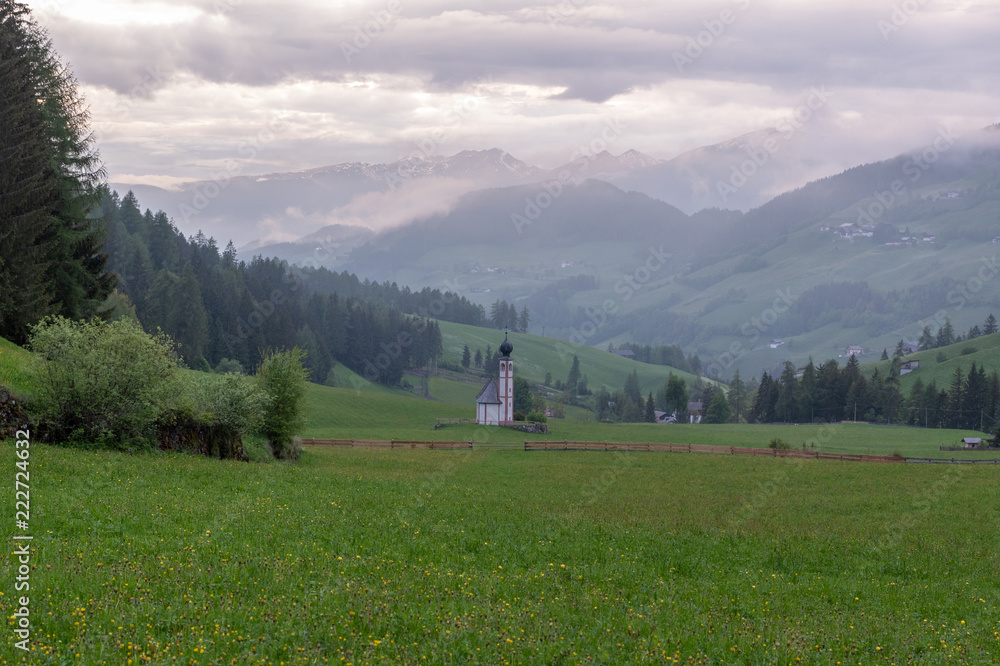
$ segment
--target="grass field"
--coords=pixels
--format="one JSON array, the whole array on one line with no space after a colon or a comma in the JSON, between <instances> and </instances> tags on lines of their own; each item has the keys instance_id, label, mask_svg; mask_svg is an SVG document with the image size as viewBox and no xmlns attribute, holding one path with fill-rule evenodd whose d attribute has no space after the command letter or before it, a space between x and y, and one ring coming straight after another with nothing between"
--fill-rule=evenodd
<instances>
[{"instance_id":1,"label":"grass field","mask_svg":"<svg viewBox=\"0 0 1000 666\"><path fill-rule=\"evenodd\" d=\"M668 454L634 454L396 451L309 449L298 464L256 465L163 454L84 453L42 446L32 448L32 562L30 603L35 664L298 663L795 663L989 663L1000 659L1000 516L996 508L996 468L860 464ZM0 567L4 585L0 611L12 617L14 569L8 556ZM19 662L9 618L1 646L5 661ZM6 492L0 502L6 515L13 514L13 496ZM0 445L0 458L14 460L13 446Z\"/></svg>"}]
</instances>

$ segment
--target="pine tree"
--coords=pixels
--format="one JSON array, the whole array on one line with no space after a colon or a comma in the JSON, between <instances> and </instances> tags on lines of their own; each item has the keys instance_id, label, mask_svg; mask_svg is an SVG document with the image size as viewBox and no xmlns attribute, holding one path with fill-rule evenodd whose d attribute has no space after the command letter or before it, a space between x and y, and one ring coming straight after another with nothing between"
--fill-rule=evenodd
<instances>
[{"instance_id":1,"label":"pine tree","mask_svg":"<svg viewBox=\"0 0 1000 666\"><path fill-rule=\"evenodd\" d=\"M987 335L995 333L998 331L998 325L996 317L992 313L989 314L984 323L983 330L983 334Z\"/></svg>"},{"instance_id":2,"label":"pine tree","mask_svg":"<svg viewBox=\"0 0 1000 666\"><path fill-rule=\"evenodd\" d=\"M477 348L474 358L474 364L477 369L482 369L483 365L483 355L481 349Z\"/></svg>"},{"instance_id":3,"label":"pine tree","mask_svg":"<svg viewBox=\"0 0 1000 666\"><path fill-rule=\"evenodd\" d=\"M965 399L964 391L965 385L965 380L960 367L956 367L950 388L947 394L947 410L946 423L948 428L960 428L962 424L962 411L964 407Z\"/></svg>"},{"instance_id":4,"label":"pine tree","mask_svg":"<svg viewBox=\"0 0 1000 666\"><path fill-rule=\"evenodd\" d=\"M922 332L918 343L920 351L923 351L935 348L936 344L935 338L931 331L929 326L925 326Z\"/></svg>"},{"instance_id":5,"label":"pine tree","mask_svg":"<svg viewBox=\"0 0 1000 666\"><path fill-rule=\"evenodd\" d=\"M880 358L881 361L889 360L889 356L888 353L887 348L884 348Z\"/></svg>"},{"instance_id":6,"label":"pine tree","mask_svg":"<svg viewBox=\"0 0 1000 666\"><path fill-rule=\"evenodd\" d=\"M895 348L893 354L893 358L902 358L905 354L905 344L904 340L900 339Z\"/></svg>"},{"instance_id":7,"label":"pine tree","mask_svg":"<svg viewBox=\"0 0 1000 666\"><path fill-rule=\"evenodd\" d=\"M747 393L745 383L741 380L738 368L729 384L730 388L728 395L728 400L731 411L736 423L740 422L746 408Z\"/></svg>"},{"instance_id":8,"label":"pine tree","mask_svg":"<svg viewBox=\"0 0 1000 666\"><path fill-rule=\"evenodd\" d=\"M44 31L32 20L28 6L12 0L0 0L0 152L0 291L0 334L17 342L26 341L27 327L47 314L61 314L73 320L93 315L116 286L116 277L106 270L107 258L102 249L107 233L90 215L100 204L100 184L105 176L87 126L89 117L77 94L75 78L58 59Z\"/></svg>"},{"instance_id":9,"label":"pine tree","mask_svg":"<svg viewBox=\"0 0 1000 666\"><path fill-rule=\"evenodd\" d=\"M645 422L650 423L655 423L656 419L655 414L655 404L652 392L651 391L648 395L645 406Z\"/></svg>"},{"instance_id":10,"label":"pine tree","mask_svg":"<svg viewBox=\"0 0 1000 666\"><path fill-rule=\"evenodd\" d=\"M775 417L778 421L787 422L792 422L797 420L798 409L797 408L797 382L795 368L791 362L786 361L779 381L778 396L775 405Z\"/></svg>"},{"instance_id":11,"label":"pine tree","mask_svg":"<svg viewBox=\"0 0 1000 666\"><path fill-rule=\"evenodd\" d=\"M935 341L936 347L942 347L950 345L956 342L954 330L949 318L945 318L945 323L938 331Z\"/></svg>"},{"instance_id":12,"label":"pine tree","mask_svg":"<svg viewBox=\"0 0 1000 666\"><path fill-rule=\"evenodd\" d=\"M729 420L731 415L728 403L724 395L719 391L714 397L706 412L705 423L714 424L718 424L725 423Z\"/></svg>"},{"instance_id":13,"label":"pine tree","mask_svg":"<svg viewBox=\"0 0 1000 666\"><path fill-rule=\"evenodd\" d=\"M527 333L530 319L530 315L526 306L523 306L520 314L517 319L517 331L521 333Z\"/></svg>"},{"instance_id":14,"label":"pine tree","mask_svg":"<svg viewBox=\"0 0 1000 666\"><path fill-rule=\"evenodd\" d=\"M578 383L580 378L580 364L578 356L574 354L572 364L568 375L566 384L568 390L573 391Z\"/></svg>"},{"instance_id":15,"label":"pine tree","mask_svg":"<svg viewBox=\"0 0 1000 666\"><path fill-rule=\"evenodd\" d=\"M468 345L464 345L464 347L461 362L462 367L466 369L470 368L471 360L471 353L470 349Z\"/></svg>"}]
</instances>

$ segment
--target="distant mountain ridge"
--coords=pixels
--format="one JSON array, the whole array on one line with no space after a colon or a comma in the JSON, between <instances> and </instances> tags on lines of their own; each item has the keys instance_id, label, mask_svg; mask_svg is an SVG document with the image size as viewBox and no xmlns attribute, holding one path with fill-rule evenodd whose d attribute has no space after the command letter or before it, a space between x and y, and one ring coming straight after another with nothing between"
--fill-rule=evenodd
<instances>
[{"instance_id":1,"label":"distant mountain ridge","mask_svg":"<svg viewBox=\"0 0 1000 666\"><path fill-rule=\"evenodd\" d=\"M123 192L131 189L151 210L163 209L188 236L200 229L224 242L232 238L238 246L261 247L269 242L292 242L328 225L365 226L374 229L396 226L446 209L462 195L475 190L555 180L569 172L574 183L589 179L605 180L625 190L645 193L690 214L711 207L747 210L770 199L789 185L804 185L802 164L789 148L774 156L757 177L731 197L719 197L717 183L729 178L729 169L746 159L746 151L781 133L772 128L690 151L669 160L656 159L631 148L616 156L606 150L593 154L577 154L571 162L550 170L531 165L498 148L462 151L450 156L412 156L386 164L347 162L297 171L226 177L218 181L193 181L168 189L143 184L112 183L112 187Z\"/></svg>"}]
</instances>

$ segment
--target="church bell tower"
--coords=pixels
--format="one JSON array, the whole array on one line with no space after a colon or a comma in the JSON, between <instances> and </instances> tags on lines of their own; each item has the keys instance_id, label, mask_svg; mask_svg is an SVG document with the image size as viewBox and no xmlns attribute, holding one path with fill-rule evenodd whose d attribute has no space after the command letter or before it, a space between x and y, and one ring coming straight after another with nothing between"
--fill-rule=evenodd
<instances>
[{"instance_id":1,"label":"church bell tower","mask_svg":"<svg viewBox=\"0 0 1000 666\"><path fill-rule=\"evenodd\" d=\"M514 347L509 341L505 332L505 339L498 349L501 355L499 366L498 395L501 402L499 420L501 425L510 425L514 422L513 395L513 363L510 355Z\"/></svg>"}]
</instances>

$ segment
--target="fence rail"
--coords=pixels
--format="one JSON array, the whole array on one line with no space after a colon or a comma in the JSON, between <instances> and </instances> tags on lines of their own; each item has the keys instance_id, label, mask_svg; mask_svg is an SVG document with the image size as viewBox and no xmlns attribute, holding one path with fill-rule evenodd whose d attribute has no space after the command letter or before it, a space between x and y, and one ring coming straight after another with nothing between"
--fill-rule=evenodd
<instances>
[{"instance_id":1,"label":"fence rail","mask_svg":"<svg viewBox=\"0 0 1000 666\"><path fill-rule=\"evenodd\" d=\"M749 455L788 458L835 460L855 462L890 463L913 462L917 463L952 462L963 464L997 464L997 461L930 459L860 454L843 454L814 451L669 443L641 442L548 441L535 441L527 440L522 443L483 443L468 441L371 440L361 439L327 439L312 438L303 440L303 446L342 446L358 448L419 449L453 449L496 448L527 451L589 451L678 452L723 455Z\"/></svg>"}]
</instances>

